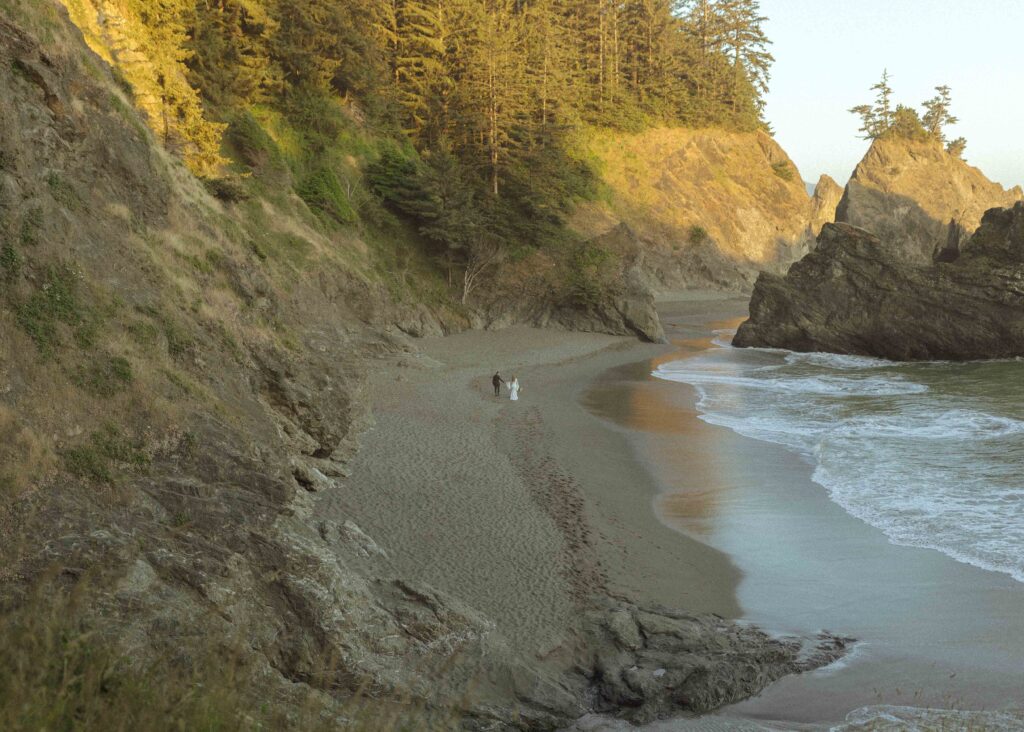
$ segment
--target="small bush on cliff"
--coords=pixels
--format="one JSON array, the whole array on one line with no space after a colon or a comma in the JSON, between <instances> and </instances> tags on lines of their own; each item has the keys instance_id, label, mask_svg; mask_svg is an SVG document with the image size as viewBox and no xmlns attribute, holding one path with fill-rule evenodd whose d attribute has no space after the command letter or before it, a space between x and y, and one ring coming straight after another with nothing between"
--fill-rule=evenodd
<instances>
[{"instance_id":1,"label":"small bush on cliff","mask_svg":"<svg viewBox=\"0 0 1024 732\"><path fill-rule=\"evenodd\" d=\"M15 307L18 325L32 338L43 357L51 357L62 343L57 328L59 322L78 329L84 326L82 307L77 298L77 276L69 266L55 266L47 269L43 282L35 292L25 301Z\"/></svg>"},{"instance_id":2,"label":"small bush on cliff","mask_svg":"<svg viewBox=\"0 0 1024 732\"><path fill-rule=\"evenodd\" d=\"M694 224L689 227L687 234L688 241L692 244L699 244L709 240L709 235L706 229L700 225Z\"/></svg>"},{"instance_id":3,"label":"small bush on cliff","mask_svg":"<svg viewBox=\"0 0 1024 732\"><path fill-rule=\"evenodd\" d=\"M772 164L772 170L775 175L781 179L788 182L793 180L794 174L792 167L785 161L779 161Z\"/></svg>"}]
</instances>

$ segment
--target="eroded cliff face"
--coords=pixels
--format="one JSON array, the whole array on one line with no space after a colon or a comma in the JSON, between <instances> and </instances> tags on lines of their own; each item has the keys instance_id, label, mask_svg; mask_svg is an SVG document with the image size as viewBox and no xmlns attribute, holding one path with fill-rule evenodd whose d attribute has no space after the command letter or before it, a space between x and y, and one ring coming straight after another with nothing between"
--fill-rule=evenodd
<instances>
[{"instance_id":1,"label":"eroded cliff face","mask_svg":"<svg viewBox=\"0 0 1024 732\"><path fill-rule=\"evenodd\" d=\"M660 128L633 135L602 133L591 142L590 149L609 194L605 203L583 205L572 220L578 230L591 236L605 233L624 223L634 232L643 254L642 269L654 289L669 290L688 286L739 289L749 288L760 269L779 271L806 251L812 208L798 170L783 149L766 132L739 133L716 130ZM823 200L814 216L828 209Z\"/></svg>"},{"instance_id":2,"label":"eroded cliff face","mask_svg":"<svg viewBox=\"0 0 1024 732\"><path fill-rule=\"evenodd\" d=\"M835 220L865 229L873 233L907 260L922 263L930 262L945 250L947 259L977 228L985 211L993 207L1010 205L1024 197L1024 192L1018 187L1008 190L986 178L980 170L944 150L938 142L909 140L901 138L882 138L874 141L850 179L837 209Z\"/></svg>"},{"instance_id":3,"label":"eroded cliff face","mask_svg":"<svg viewBox=\"0 0 1024 732\"><path fill-rule=\"evenodd\" d=\"M750 319L741 325L733 342L738 347L776 347L799 351L819 351L877 356L897 360L960 360L1018 357L1024 353L1024 203L1008 209L993 209L985 213L981 225L954 261L919 264L908 261L891 242L847 224L829 224L822 229L817 249L792 266L785 277L765 273L759 277L750 303Z\"/></svg>"}]
</instances>

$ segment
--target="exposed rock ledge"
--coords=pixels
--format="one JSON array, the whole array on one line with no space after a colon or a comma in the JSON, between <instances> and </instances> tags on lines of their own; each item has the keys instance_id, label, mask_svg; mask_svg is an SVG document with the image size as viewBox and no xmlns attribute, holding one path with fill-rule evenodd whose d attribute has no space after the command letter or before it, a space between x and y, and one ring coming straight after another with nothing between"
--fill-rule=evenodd
<instances>
[{"instance_id":1,"label":"exposed rock ledge","mask_svg":"<svg viewBox=\"0 0 1024 732\"><path fill-rule=\"evenodd\" d=\"M925 265L909 264L896 248L868 232L846 224L829 224L823 228L817 249L792 267L785 277L763 273L757 281L750 305L750 319L739 328L733 344L740 347L777 347L800 351L819 351L877 356L897 360L968 360L1024 356L1024 204L1018 203L1012 208L987 210L976 233L949 261Z\"/></svg>"}]
</instances>

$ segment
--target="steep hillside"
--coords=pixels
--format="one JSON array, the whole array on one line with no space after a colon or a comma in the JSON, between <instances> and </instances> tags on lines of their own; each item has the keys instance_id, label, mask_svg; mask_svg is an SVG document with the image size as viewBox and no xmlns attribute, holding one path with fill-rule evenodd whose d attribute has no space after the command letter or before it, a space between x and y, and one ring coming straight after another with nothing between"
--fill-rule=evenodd
<instances>
[{"instance_id":1,"label":"steep hillside","mask_svg":"<svg viewBox=\"0 0 1024 732\"><path fill-rule=\"evenodd\" d=\"M967 164L963 159L946 151L938 141L909 139L894 135L888 135L875 140L853 173L837 209L835 220L869 230L912 262L930 262L943 248L955 250L978 227L983 213L989 208L1011 205L1024 196L1019 186L1008 191L988 180L980 170Z\"/></svg>"},{"instance_id":2,"label":"steep hillside","mask_svg":"<svg viewBox=\"0 0 1024 732\"><path fill-rule=\"evenodd\" d=\"M632 135L595 134L588 147L607 191L603 202L582 205L572 220L575 227L586 235L595 235L625 223L643 243L644 267L654 287L664 289L683 286L747 288L760 269L780 269L804 252L811 205L797 168L779 145L763 131L742 133L705 129L659 128Z\"/></svg>"}]
</instances>

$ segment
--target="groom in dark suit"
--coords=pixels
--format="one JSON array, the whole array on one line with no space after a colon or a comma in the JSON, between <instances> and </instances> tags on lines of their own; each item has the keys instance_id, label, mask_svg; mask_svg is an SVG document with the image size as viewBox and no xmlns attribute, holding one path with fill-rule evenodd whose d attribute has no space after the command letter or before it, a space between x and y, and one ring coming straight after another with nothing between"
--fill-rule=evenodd
<instances>
[{"instance_id":1,"label":"groom in dark suit","mask_svg":"<svg viewBox=\"0 0 1024 732\"><path fill-rule=\"evenodd\" d=\"M494 388L494 394L496 397L500 396L500 385L506 382L501 378L500 373L496 372L492 378L492 384Z\"/></svg>"}]
</instances>

